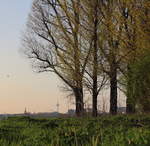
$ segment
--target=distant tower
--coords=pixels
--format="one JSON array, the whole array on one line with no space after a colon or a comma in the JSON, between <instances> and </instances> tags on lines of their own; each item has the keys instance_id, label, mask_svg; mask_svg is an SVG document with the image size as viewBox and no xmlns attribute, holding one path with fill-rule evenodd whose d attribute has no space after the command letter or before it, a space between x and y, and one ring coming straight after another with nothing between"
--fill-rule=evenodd
<instances>
[{"instance_id":1,"label":"distant tower","mask_svg":"<svg viewBox=\"0 0 150 146\"><path fill-rule=\"evenodd\" d=\"M58 100L56 105L57 109L58 114L59 112L59 105L60 107Z\"/></svg>"},{"instance_id":2,"label":"distant tower","mask_svg":"<svg viewBox=\"0 0 150 146\"><path fill-rule=\"evenodd\" d=\"M25 106L24 114L26 115L27 114L27 110Z\"/></svg>"}]
</instances>

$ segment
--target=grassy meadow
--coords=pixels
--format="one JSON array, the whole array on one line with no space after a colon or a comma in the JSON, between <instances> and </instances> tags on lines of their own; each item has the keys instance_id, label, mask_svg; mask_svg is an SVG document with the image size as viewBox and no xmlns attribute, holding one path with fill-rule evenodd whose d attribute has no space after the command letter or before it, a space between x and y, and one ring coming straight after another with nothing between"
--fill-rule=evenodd
<instances>
[{"instance_id":1,"label":"grassy meadow","mask_svg":"<svg viewBox=\"0 0 150 146\"><path fill-rule=\"evenodd\" d=\"M0 121L0 146L129 146L150 146L150 115L135 115L127 116L125 115L111 116L103 116L96 118L49 118L45 119L25 117L10 117L6 119Z\"/></svg>"}]
</instances>

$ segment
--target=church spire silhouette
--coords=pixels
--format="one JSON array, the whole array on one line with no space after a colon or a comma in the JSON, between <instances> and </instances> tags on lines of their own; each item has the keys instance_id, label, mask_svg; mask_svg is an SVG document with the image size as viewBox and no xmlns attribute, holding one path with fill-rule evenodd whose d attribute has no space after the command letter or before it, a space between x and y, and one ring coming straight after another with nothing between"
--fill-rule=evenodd
<instances>
[{"instance_id":1,"label":"church spire silhouette","mask_svg":"<svg viewBox=\"0 0 150 146\"><path fill-rule=\"evenodd\" d=\"M59 107L60 105L58 99L57 101L57 105L56 103L57 111L59 114Z\"/></svg>"}]
</instances>

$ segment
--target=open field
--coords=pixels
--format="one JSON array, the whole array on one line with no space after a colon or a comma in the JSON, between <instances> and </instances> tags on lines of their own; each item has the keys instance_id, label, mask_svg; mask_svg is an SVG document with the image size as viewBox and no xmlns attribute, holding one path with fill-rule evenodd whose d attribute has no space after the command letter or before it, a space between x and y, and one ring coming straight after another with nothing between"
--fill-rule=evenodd
<instances>
[{"instance_id":1,"label":"open field","mask_svg":"<svg viewBox=\"0 0 150 146\"><path fill-rule=\"evenodd\" d=\"M62 118L40 119L35 119L28 117L13 117L0 121L0 146L129 146L127 145L136 146L150 146L150 115L133 115L131 116L120 115L116 116L103 116L95 119L93 118Z\"/></svg>"}]
</instances>

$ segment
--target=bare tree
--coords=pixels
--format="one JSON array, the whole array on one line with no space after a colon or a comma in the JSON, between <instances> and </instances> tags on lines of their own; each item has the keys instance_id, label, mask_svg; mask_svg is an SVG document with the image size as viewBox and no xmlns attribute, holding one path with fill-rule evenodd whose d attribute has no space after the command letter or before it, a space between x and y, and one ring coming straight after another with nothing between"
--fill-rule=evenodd
<instances>
[{"instance_id":1,"label":"bare tree","mask_svg":"<svg viewBox=\"0 0 150 146\"><path fill-rule=\"evenodd\" d=\"M117 112L117 88L121 82L118 81L119 77L124 76L131 79L131 80L127 80L128 87L127 92L127 111L134 112L135 110L135 103L136 99L134 97L132 98L129 97L128 94L132 89L132 73L131 65L135 63L137 61L138 57L142 55L148 47L147 40L148 36L145 28L148 28L148 18L146 14L148 14L148 9L149 2L146 0L139 1L139 0L128 1L118 0L109 0L107 1L105 0L103 4L103 8L102 12L104 17L103 21L102 21L104 25L104 34L102 51L104 55L105 60L103 65L102 66L105 72L109 75L110 79L110 113L112 114L116 114Z\"/></svg>"},{"instance_id":2,"label":"bare tree","mask_svg":"<svg viewBox=\"0 0 150 146\"><path fill-rule=\"evenodd\" d=\"M100 9L101 5L101 1L99 0L95 0L91 1L87 0L83 0L81 4L82 10L84 17L84 19L83 19L85 23L82 24L86 29L88 33L87 37L86 35L87 40L91 40L90 49L89 59L86 67L84 77L84 81L85 89L87 89L92 96L92 115L96 117L97 115L97 99L100 91L106 83L107 79L105 75L106 75L100 67L99 62L104 58L102 58L100 49L98 44L101 37L100 31L101 27L101 19L102 17Z\"/></svg>"},{"instance_id":3,"label":"bare tree","mask_svg":"<svg viewBox=\"0 0 150 146\"><path fill-rule=\"evenodd\" d=\"M23 38L24 46L24 51L28 58L32 59L34 67L40 72L48 71L53 72L59 76L69 87L73 92L75 96L76 108L76 112L77 116L81 116L84 110L83 95L83 77L85 69L90 52L90 46L91 42L85 38L87 30L83 26L82 28L81 22L84 23L84 20L80 21L82 17L80 11L81 11L80 4L80 0L70 1L66 0L62 1L58 0L34 0L31 13L30 14L27 26L27 31Z\"/></svg>"}]
</instances>

